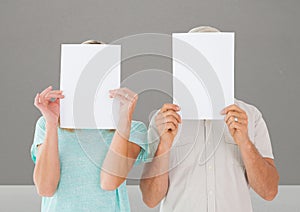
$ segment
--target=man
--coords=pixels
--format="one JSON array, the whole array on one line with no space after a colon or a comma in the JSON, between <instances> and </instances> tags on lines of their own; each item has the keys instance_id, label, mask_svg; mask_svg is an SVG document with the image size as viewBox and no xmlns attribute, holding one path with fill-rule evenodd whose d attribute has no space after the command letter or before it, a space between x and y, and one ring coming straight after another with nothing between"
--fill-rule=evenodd
<instances>
[{"instance_id":1,"label":"man","mask_svg":"<svg viewBox=\"0 0 300 212\"><path fill-rule=\"evenodd\" d=\"M257 108L241 101L235 99L235 104L227 107L223 110L224 120L182 120L177 113L181 109L175 104L165 104L152 119L148 134L150 141L156 140L156 152L152 162L145 165L143 176L140 185L144 202L150 207L154 207L162 201L160 211L181 212L185 211L232 212L252 212L252 206L249 191L250 187L265 200L271 200L277 195L279 176L274 163L271 144L266 124ZM189 32L220 32L216 28L208 27L198 27Z\"/></svg>"}]
</instances>

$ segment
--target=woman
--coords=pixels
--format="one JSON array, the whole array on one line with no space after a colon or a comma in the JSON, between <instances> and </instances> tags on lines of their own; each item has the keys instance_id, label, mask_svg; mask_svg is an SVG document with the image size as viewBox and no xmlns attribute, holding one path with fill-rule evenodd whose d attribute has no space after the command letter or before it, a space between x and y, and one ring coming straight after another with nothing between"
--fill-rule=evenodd
<instances>
[{"instance_id":1,"label":"woman","mask_svg":"<svg viewBox=\"0 0 300 212\"><path fill-rule=\"evenodd\" d=\"M74 129L63 129L59 127L59 107L60 99L64 98L63 91L59 90L54 90L50 86L35 96L34 104L40 111L43 115L37 120L34 139L31 149L31 155L35 165L33 176L38 193L42 196L42 211L61 211L65 212L72 211L130 211L126 187L126 177L134 163L146 159L147 153L146 135L147 131L145 125L141 122L131 120L138 97L135 93L126 88L111 90L109 94L111 98L115 98L120 101L120 115L117 130ZM92 41L88 41L84 43L100 44L100 42Z\"/></svg>"}]
</instances>

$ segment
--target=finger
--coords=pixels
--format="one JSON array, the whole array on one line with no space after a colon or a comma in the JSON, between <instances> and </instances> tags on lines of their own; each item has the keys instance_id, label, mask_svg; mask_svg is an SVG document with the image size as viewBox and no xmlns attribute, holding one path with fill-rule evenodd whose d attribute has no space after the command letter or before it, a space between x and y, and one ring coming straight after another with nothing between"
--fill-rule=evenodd
<instances>
[{"instance_id":1,"label":"finger","mask_svg":"<svg viewBox=\"0 0 300 212\"><path fill-rule=\"evenodd\" d=\"M229 126L230 130L231 129L241 130L243 128L242 124L241 124L237 122L232 122Z\"/></svg>"},{"instance_id":2,"label":"finger","mask_svg":"<svg viewBox=\"0 0 300 212\"><path fill-rule=\"evenodd\" d=\"M60 104L60 98L57 98L54 102L58 104Z\"/></svg>"},{"instance_id":3,"label":"finger","mask_svg":"<svg viewBox=\"0 0 300 212\"><path fill-rule=\"evenodd\" d=\"M181 116L176 112L172 110L168 110L168 111L162 113L162 116L166 117L167 116L172 116L177 119L177 120L180 124L182 120L181 121Z\"/></svg>"},{"instance_id":4,"label":"finger","mask_svg":"<svg viewBox=\"0 0 300 212\"><path fill-rule=\"evenodd\" d=\"M170 122L171 123L167 123L163 126L165 126L164 131L166 132L170 130L174 131L175 130L177 129L176 125L174 123Z\"/></svg>"},{"instance_id":5,"label":"finger","mask_svg":"<svg viewBox=\"0 0 300 212\"><path fill-rule=\"evenodd\" d=\"M234 111L230 111L226 114L225 118L225 122L227 122L230 117L237 117L239 119L245 119L246 117L246 115L245 114Z\"/></svg>"},{"instance_id":6,"label":"finger","mask_svg":"<svg viewBox=\"0 0 300 212\"><path fill-rule=\"evenodd\" d=\"M229 126L232 122L236 122L235 117L233 117L231 116L226 122L227 125Z\"/></svg>"},{"instance_id":7,"label":"finger","mask_svg":"<svg viewBox=\"0 0 300 212\"><path fill-rule=\"evenodd\" d=\"M43 96L47 93L52 90L52 86L50 86L48 87L41 92L40 95L41 96Z\"/></svg>"},{"instance_id":8,"label":"finger","mask_svg":"<svg viewBox=\"0 0 300 212\"><path fill-rule=\"evenodd\" d=\"M50 94L48 93L45 97L46 100L50 100L52 98L56 98L54 99L59 98L64 98L64 95L60 94L54 94L56 93Z\"/></svg>"},{"instance_id":9,"label":"finger","mask_svg":"<svg viewBox=\"0 0 300 212\"><path fill-rule=\"evenodd\" d=\"M239 123L243 125L248 125L248 120L247 119L239 118L238 119L236 122L235 117L231 116L226 123L229 124L233 122L235 122Z\"/></svg>"},{"instance_id":10,"label":"finger","mask_svg":"<svg viewBox=\"0 0 300 212\"><path fill-rule=\"evenodd\" d=\"M137 95L138 94L128 88L124 87L125 88L121 88L122 92L124 92L126 94L127 93L131 96L133 97Z\"/></svg>"},{"instance_id":11,"label":"finger","mask_svg":"<svg viewBox=\"0 0 300 212\"><path fill-rule=\"evenodd\" d=\"M155 120L156 125L170 121L171 119L174 120L174 125L175 123L178 127L178 123L181 123L182 122L181 118L179 114L172 110L171 110L164 112L165 113L160 112L156 115ZM171 117L167 119L166 119L167 117Z\"/></svg>"},{"instance_id":12,"label":"finger","mask_svg":"<svg viewBox=\"0 0 300 212\"><path fill-rule=\"evenodd\" d=\"M233 104L231 105L230 105L224 108L221 112L222 116L223 115L227 114L230 110L236 111L241 113L245 113L245 111L241 109L241 108L234 104Z\"/></svg>"},{"instance_id":13,"label":"finger","mask_svg":"<svg viewBox=\"0 0 300 212\"><path fill-rule=\"evenodd\" d=\"M226 123L228 126L229 127L232 123L236 122L235 117L234 116L230 116L230 118L228 119ZM240 121L239 118L238 121Z\"/></svg>"},{"instance_id":14,"label":"finger","mask_svg":"<svg viewBox=\"0 0 300 212\"><path fill-rule=\"evenodd\" d=\"M163 116L160 116L162 117L156 119L157 122L159 123L168 122L170 120L174 120L174 122L179 123L180 123L180 118L177 117L172 114L171 115L167 115L163 114Z\"/></svg>"},{"instance_id":15,"label":"finger","mask_svg":"<svg viewBox=\"0 0 300 212\"><path fill-rule=\"evenodd\" d=\"M58 94L62 94L63 91L61 90L52 90L47 93L52 93L50 94L54 93Z\"/></svg>"},{"instance_id":16,"label":"finger","mask_svg":"<svg viewBox=\"0 0 300 212\"><path fill-rule=\"evenodd\" d=\"M129 89L127 88L120 88L118 89L114 89L109 91L109 92L111 95L115 95L117 94L122 95L128 97L134 98L137 94Z\"/></svg>"},{"instance_id":17,"label":"finger","mask_svg":"<svg viewBox=\"0 0 300 212\"><path fill-rule=\"evenodd\" d=\"M162 119L158 120L157 119L157 123L158 125L171 122L175 124L177 127L179 123L175 117L171 116L168 116Z\"/></svg>"},{"instance_id":18,"label":"finger","mask_svg":"<svg viewBox=\"0 0 300 212\"><path fill-rule=\"evenodd\" d=\"M38 108L40 104L39 101L39 93L37 93L34 99L34 105Z\"/></svg>"},{"instance_id":19,"label":"finger","mask_svg":"<svg viewBox=\"0 0 300 212\"><path fill-rule=\"evenodd\" d=\"M109 94L110 98L116 98L123 101L128 101L126 102L130 101L132 102L137 100L138 99L138 95L137 94L133 92L128 89L122 88L119 89L111 90L110 89Z\"/></svg>"},{"instance_id":20,"label":"finger","mask_svg":"<svg viewBox=\"0 0 300 212\"><path fill-rule=\"evenodd\" d=\"M114 98L118 100L122 103L125 103L129 101L127 100L129 99L125 98L126 97L117 93L116 93L112 95L112 98Z\"/></svg>"},{"instance_id":21,"label":"finger","mask_svg":"<svg viewBox=\"0 0 300 212\"><path fill-rule=\"evenodd\" d=\"M38 108L41 109L43 106L43 101L42 103L40 95L38 92L37 100L38 104Z\"/></svg>"},{"instance_id":22,"label":"finger","mask_svg":"<svg viewBox=\"0 0 300 212\"><path fill-rule=\"evenodd\" d=\"M46 103L45 96L45 95L51 91L52 87L53 86L49 86L49 87L45 89L45 90L41 92L39 99L40 99L40 103L44 103L42 104Z\"/></svg>"},{"instance_id":23,"label":"finger","mask_svg":"<svg viewBox=\"0 0 300 212\"><path fill-rule=\"evenodd\" d=\"M169 110L179 111L180 109L181 108L177 105L169 103L167 103L163 105L160 111L163 112L165 112Z\"/></svg>"}]
</instances>

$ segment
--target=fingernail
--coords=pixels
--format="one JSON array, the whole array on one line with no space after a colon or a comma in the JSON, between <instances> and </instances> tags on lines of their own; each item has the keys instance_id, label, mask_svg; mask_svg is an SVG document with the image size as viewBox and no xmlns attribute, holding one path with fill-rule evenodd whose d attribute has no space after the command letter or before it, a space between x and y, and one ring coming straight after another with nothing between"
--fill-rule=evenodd
<instances>
[{"instance_id":1,"label":"fingernail","mask_svg":"<svg viewBox=\"0 0 300 212\"><path fill-rule=\"evenodd\" d=\"M225 110L223 110L225 109L221 110L220 114L223 115L225 114Z\"/></svg>"}]
</instances>

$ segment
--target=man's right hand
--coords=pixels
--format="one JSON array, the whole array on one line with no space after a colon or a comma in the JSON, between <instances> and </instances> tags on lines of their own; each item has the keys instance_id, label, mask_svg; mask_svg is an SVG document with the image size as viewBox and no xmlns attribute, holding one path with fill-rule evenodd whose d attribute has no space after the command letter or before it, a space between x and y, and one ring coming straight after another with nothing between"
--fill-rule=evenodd
<instances>
[{"instance_id":1,"label":"man's right hand","mask_svg":"<svg viewBox=\"0 0 300 212\"><path fill-rule=\"evenodd\" d=\"M164 104L155 118L155 124L160 136L160 147L161 145L165 148L170 149L172 145L174 139L178 131L178 126L180 122L181 124L181 118L179 114L176 112L180 111L180 107L178 105L172 104Z\"/></svg>"}]
</instances>

